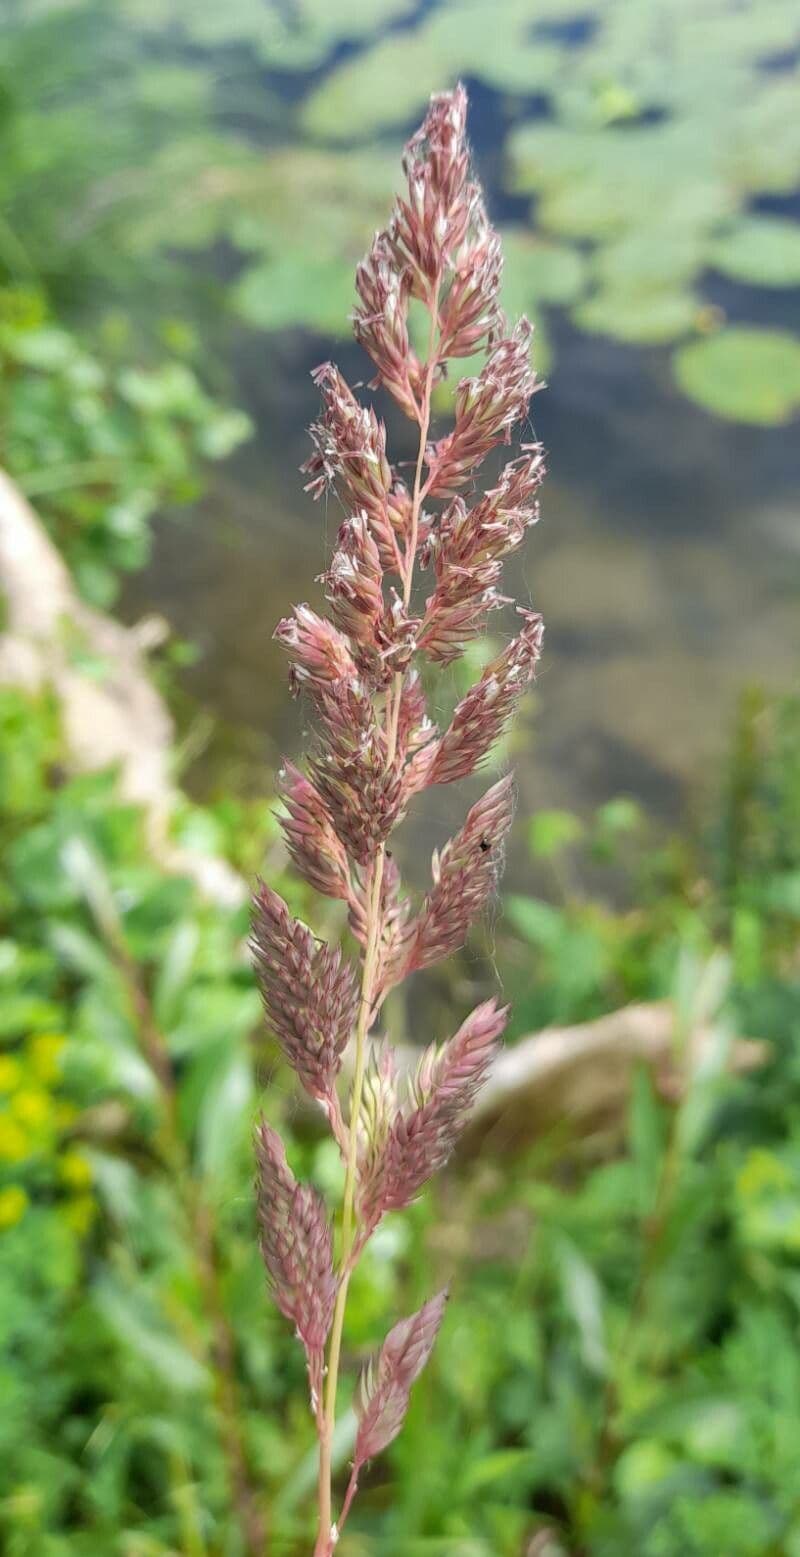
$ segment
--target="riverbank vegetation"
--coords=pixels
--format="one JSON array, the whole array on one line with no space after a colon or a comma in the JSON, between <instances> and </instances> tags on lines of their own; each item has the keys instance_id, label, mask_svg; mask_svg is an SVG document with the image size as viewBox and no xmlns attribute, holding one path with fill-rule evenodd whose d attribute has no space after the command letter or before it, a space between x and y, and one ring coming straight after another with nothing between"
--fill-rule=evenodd
<instances>
[{"instance_id":1,"label":"riverbank vegetation","mask_svg":"<svg viewBox=\"0 0 800 1557\"><path fill-rule=\"evenodd\" d=\"M27 5L4 8L0 78L0 463L26 493L88 603L108 611L147 555L153 527L183 505L185 547L212 469L251 434L219 341L240 328L330 334L345 327L351 273L391 192L392 143L430 90L466 70L503 134L482 140L511 254L508 307L533 309L540 336L568 314L577 331L653 348L655 371L707 409L752 425L786 422L799 402L796 340L752 312L798 285L798 185L796 8L779 0L748 10L673 1L669 91L622 5L575 7L551 0L531 40L525 4L502 0L507 27L487 49L483 4L348 6L320 4L212 7L142 0ZM555 1087L530 1077L522 1108L485 1115L434 1195L402 1222L387 1218L352 1284L348 1371L374 1348L386 1311L410 1312L447 1280L453 1295L429 1372L418 1385L404 1434L364 1482L342 1557L800 1557L800 701L745 682L735 718L719 722L716 760L689 785L676 823L652 815L631 784L577 813L554 808L515 820L512 887L431 1000L438 1011L500 991L513 1002L512 1052L545 1029L580 1029L606 1018L602 1090L590 1058ZM250 1134L258 1109L287 1136L292 1166L324 1190L336 1186L337 1154L293 1096L279 1051L264 1028L246 952L247 912L232 893L220 901L154 853L147 816L123 798L117 771L79 772L53 688L19 684L3 658L0 716L0 1543L10 1557L243 1557L258 1543L277 1557L304 1557L313 1538L315 1442L294 1345L268 1304L255 1239ZM178 793L169 827L181 852L218 855L246 882L262 871L302 916L316 912L283 853L271 796L210 788L202 804ZM631 1052L615 1012L669 1010L654 1064ZM396 1033L414 1045L428 1017L413 997L391 1009ZM653 158L670 242L649 230ZM355 1430L345 1399L333 1452L344 1468ZM74 674L102 679L111 670L75 644ZM609 154L617 173L615 207L602 199ZM175 770L192 746L182 721ZM318 930L342 930L334 909Z\"/></svg>"},{"instance_id":2,"label":"riverbank vegetation","mask_svg":"<svg viewBox=\"0 0 800 1557\"><path fill-rule=\"evenodd\" d=\"M674 1061L666 1096L642 1065L627 1102L576 1135L558 1112L532 1139L505 1140L502 1118L406 1225L387 1223L353 1285L352 1347L368 1349L387 1303L414 1308L434 1271L451 1280L454 1294L429 1383L420 1384L407 1429L380 1473L367 1480L348 1549L517 1554L521 1550L604 1553L634 1548L657 1557L797 1551L799 1131L797 1060L800 706L753 697L744 704L726 770L707 801L699 835L645 842L630 807L605 808L585 830L565 815L532 819L530 847L552 876L614 868L616 909L600 891L513 898L496 928L493 958L515 1003L517 1028L577 1022L628 1001L675 1000ZM2 902L0 1112L4 1422L0 1526L13 1556L244 1552L247 1500L235 1479L236 1454L245 1457L256 1503L277 1551L304 1550L314 1476L313 1427L297 1404L302 1373L279 1319L266 1309L253 1229L249 1129L257 1101L291 1138L293 1161L322 1186L337 1171L329 1142L292 1105L278 1053L264 1036L244 948L245 910L213 907L149 859L138 814L115 797L114 774L69 778L52 702L6 690L1 697L0 827L7 870ZM247 864L254 818L234 806L203 812L187 805L175 824L184 839L198 831ZM759 1043L740 1075L727 1066L737 1034ZM269 867L300 911L306 905L274 853ZM346 1459L351 1418L344 1416L337 1452ZM708 1038L699 1054L686 1046L700 1025Z\"/></svg>"}]
</instances>

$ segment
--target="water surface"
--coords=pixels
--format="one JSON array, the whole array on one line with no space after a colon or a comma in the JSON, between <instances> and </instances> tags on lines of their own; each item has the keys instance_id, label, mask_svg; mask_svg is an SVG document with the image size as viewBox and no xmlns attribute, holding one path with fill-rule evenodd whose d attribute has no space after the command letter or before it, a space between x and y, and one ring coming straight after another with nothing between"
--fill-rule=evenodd
<instances>
[{"instance_id":1,"label":"water surface","mask_svg":"<svg viewBox=\"0 0 800 1557\"><path fill-rule=\"evenodd\" d=\"M517 759L523 804L588 808L620 793L632 794L665 819L677 816L688 785L721 758L738 691L749 682L780 690L795 684L800 657L800 444L796 427L754 428L721 421L692 405L675 388L664 349L625 347L602 337L582 334L552 309L546 323L557 350L547 392L535 397L532 428L548 447L550 474L543 493L542 517L514 574L517 591L545 614L547 642L524 754ZM222 337L238 399L254 419L256 437L220 472L195 510L159 521L152 563L127 591L127 613L157 609L200 648L198 663L185 677L187 687L224 732L194 776L201 788L220 774L222 754L245 753L252 772L272 770L281 751L295 751L302 734L286 691L284 659L271 639L274 624L294 601L313 597L340 515L335 503L316 505L304 494L298 468L308 451L306 429L318 407L309 370L333 352L352 381L367 379L370 367L354 348L300 330L270 336L237 324ZM475 85L471 126L477 159L496 219L521 216L500 184L507 115L502 96ZM709 275L706 300L734 320L797 328L800 324L800 291L758 291ZM395 458L410 457L409 431L389 411ZM257 132L269 141L275 126L259 124Z\"/></svg>"}]
</instances>

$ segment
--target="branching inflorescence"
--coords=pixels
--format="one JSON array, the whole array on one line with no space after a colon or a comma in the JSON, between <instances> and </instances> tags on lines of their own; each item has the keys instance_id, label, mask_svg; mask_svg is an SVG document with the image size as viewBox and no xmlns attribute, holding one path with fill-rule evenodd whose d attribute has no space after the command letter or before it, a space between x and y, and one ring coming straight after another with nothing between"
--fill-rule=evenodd
<instances>
[{"instance_id":1,"label":"branching inflorescence","mask_svg":"<svg viewBox=\"0 0 800 1557\"><path fill-rule=\"evenodd\" d=\"M314 937L267 885L259 886L254 907L253 947L269 1023L305 1089L325 1112L345 1163L345 1179L338 1237L318 1192L295 1181L277 1133L263 1122L257 1134L258 1198L262 1250L274 1296L305 1348L320 1449L318 1557L331 1557L365 1464L399 1432L413 1383L429 1357L444 1310L444 1293L393 1328L362 1376L356 1395L358 1427L352 1473L337 1522L332 1511L331 1460L346 1297L354 1265L385 1212L406 1207L449 1155L498 1046L506 1015L493 999L475 1009L447 1043L426 1050L412 1079L401 1085L389 1046L369 1039L389 989L458 948L493 891L514 802L510 778L502 778L471 808L461 829L434 858L431 888L416 910L404 893L387 842L416 793L475 773L508 724L534 674L543 636L541 618L521 609L519 630L458 705L443 733L428 718L422 665L447 666L484 630L489 611L509 603L498 588L504 561L538 517L536 494L545 470L541 448L529 444L504 467L496 484L476 499L470 492L483 459L526 417L530 396L540 387L530 363L531 327L525 318L510 329L499 307L502 254L470 167L465 135L466 95L462 87L436 97L403 156L407 190L357 271L354 331L377 369L374 384L390 394L417 428L418 450L410 484L387 457L385 426L328 362L314 374L324 402L306 471L315 497L335 487L346 514L323 584L330 612L325 618L303 603L277 627L276 636L288 653L292 687L310 700L316 734L305 774L287 764L281 776L285 834L294 865L314 889L345 902L358 956L352 961ZM431 436L431 397L449 362L485 350L482 371L458 383L452 429L437 440ZM409 343L409 309L413 302L428 318L425 359ZM338 1086L344 1054L353 1033L353 1065L345 1107ZM431 572L430 592L418 607L413 589L417 563Z\"/></svg>"}]
</instances>

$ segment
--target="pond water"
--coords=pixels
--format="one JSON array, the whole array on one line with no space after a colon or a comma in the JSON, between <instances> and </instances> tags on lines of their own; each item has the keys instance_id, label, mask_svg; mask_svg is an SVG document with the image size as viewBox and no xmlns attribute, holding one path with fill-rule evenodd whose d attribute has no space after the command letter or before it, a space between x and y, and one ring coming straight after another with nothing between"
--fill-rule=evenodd
<instances>
[{"instance_id":1,"label":"pond water","mask_svg":"<svg viewBox=\"0 0 800 1557\"><path fill-rule=\"evenodd\" d=\"M514 584L545 615L546 651L518 768L524 809L541 805L586 808L621 793L634 795L667 820L679 813L687 787L722 755L738 690L754 681L774 690L796 684L800 653L800 442L795 425L757 427L720 419L686 398L675 385L666 346L634 345L579 330L565 312L542 304L540 315L553 350L547 391L534 400L534 429L550 453L540 526L532 532ZM218 472L204 498L193 510L159 520L151 565L127 587L126 614L157 610L199 648L199 659L183 678L193 698L214 716L220 733L194 774L197 785L213 783L232 754L271 771L281 751L296 751L302 732L287 693L284 658L271 639L275 621L298 599L312 598L339 513L310 502L298 473L317 402L309 374L315 363L333 354L354 382L369 377L368 365L351 345L299 328L267 333L236 322L221 332L238 400L254 419L255 438ZM515 114L535 120L540 107L473 81L471 130L476 158L495 218L520 222L529 205L503 187L507 125ZM707 271L696 277L699 295L720 317L783 330L800 328L800 288L763 289ZM761 209L797 217L797 197L764 198ZM410 454L405 427L389 420L396 456ZM396 147L398 166L403 131L385 130L380 141ZM217 249L214 263L236 268L231 255ZM265 146L279 132L260 124Z\"/></svg>"}]
</instances>

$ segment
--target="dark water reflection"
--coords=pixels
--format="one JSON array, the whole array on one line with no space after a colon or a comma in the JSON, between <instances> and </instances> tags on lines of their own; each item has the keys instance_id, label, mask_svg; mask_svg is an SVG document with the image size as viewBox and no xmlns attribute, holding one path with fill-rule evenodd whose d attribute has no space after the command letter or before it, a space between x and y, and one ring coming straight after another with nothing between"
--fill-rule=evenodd
<instances>
[{"instance_id":1,"label":"dark water reflection","mask_svg":"<svg viewBox=\"0 0 800 1557\"><path fill-rule=\"evenodd\" d=\"M618 347L560 328L551 387L535 401L535 432L548 446L550 469L540 526L533 532L515 583L545 614L549 631L534 720L535 755L521 763L524 804L590 805L622 790L642 797L662 813L674 813L683 783L720 750L737 689L747 680L788 687L800 662L800 445L794 430L738 428L709 418L675 394L659 354ZM128 594L128 609L158 608L202 650L186 684L230 726L251 732L249 747L271 765L279 747L297 745L297 717L285 691L285 662L270 638L274 623L293 600L309 598L339 518L335 506L315 506L304 494L297 468L307 452L305 429L317 406L308 371L326 350L326 342L298 336L277 340L252 336L237 343L239 394L256 421L257 438L228 466L197 511L159 525L152 564ZM346 372L360 374L356 352L338 352Z\"/></svg>"}]
</instances>

